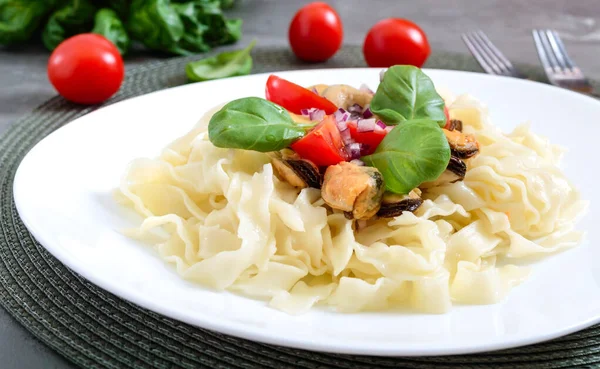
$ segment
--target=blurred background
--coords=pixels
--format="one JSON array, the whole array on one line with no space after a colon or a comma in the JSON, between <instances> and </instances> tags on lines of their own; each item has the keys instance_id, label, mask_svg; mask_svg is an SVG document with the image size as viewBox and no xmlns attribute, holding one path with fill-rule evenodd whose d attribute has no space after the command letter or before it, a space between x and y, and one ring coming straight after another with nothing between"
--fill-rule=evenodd
<instances>
[{"instance_id":1,"label":"blurred background","mask_svg":"<svg viewBox=\"0 0 600 369\"><path fill-rule=\"evenodd\" d=\"M344 27L343 45L362 45L368 31L379 20L390 17L406 18L420 26L427 36L432 51L451 51L468 54L460 34L481 28L512 62L540 65L530 31L535 28L551 28L559 32L571 56L589 78L600 80L600 0L419 0L326 0L338 12ZM47 67L50 51L44 46L38 31L28 41L15 42L10 46L0 46L0 134L19 118L57 93L47 78ZM227 18L239 18L243 20L241 38L237 43L217 47L219 51L240 49L256 38L257 46L277 46L289 50L290 57L294 57L288 42L288 29L294 14L309 0L236 0L230 9L223 10ZM70 364L39 342L0 308L0 368L68 368ZM147 61L163 60L177 55L149 49L135 42L124 57L126 70ZM3 7L20 2L16 0L0 0L0 32L7 22L7 14L2 12ZM9 14L15 18L25 13Z\"/></svg>"}]
</instances>

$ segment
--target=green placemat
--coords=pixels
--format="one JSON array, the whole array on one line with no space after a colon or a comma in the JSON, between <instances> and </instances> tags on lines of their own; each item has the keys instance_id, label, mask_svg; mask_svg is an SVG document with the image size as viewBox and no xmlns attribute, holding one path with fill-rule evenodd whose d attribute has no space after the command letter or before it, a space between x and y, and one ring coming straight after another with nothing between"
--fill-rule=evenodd
<instances>
[{"instance_id":1,"label":"green placemat","mask_svg":"<svg viewBox=\"0 0 600 369\"><path fill-rule=\"evenodd\" d=\"M97 108L76 106L56 96L14 124L0 140L0 302L6 310L38 338L73 362L87 368L105 367L110 368L286 368L513 368L517 366L529 368L585 368L600 367L600 325L546 343L516 349L474 355L410 358L392 358L325 354L261 344L194 327L159 315L123 300L97 287L68 269L36 242L18 217L12 193L14 174L22 158L38 141L66 123ZM130 70L120 92L106 104L185 83L184 65L193 57L148 63ZM327 63L308 65L296 61L288 50L260 48L254 50L255 73L279 70L306 68L365 67L360 47L346 47ZM432 56L426 66L436 68L481 71L470 56L439 53ZM541 70L530 66L518 66L535 79L543 80Z\"/></svg>"}]
</instances>

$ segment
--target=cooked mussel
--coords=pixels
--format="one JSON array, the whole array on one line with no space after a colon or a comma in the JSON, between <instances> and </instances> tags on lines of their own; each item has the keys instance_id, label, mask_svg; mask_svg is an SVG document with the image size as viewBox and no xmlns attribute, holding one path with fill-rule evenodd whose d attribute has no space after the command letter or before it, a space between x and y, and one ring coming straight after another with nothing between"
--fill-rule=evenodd
<instances>
[{"instance_id":1,"label":"cooked mussel","mask_svg":"<svg viewBox=\"0 0 600 369\"><path fill-rule=\"evenodd\" d=\"M465 176L467 168L465 163L459 158L453 155L452 155L446 169L436 180L428 182L423 183L418 187L423 188L431 188L440 186L451 183L457 182L463 180Z\"/></svg>"},{"instance_id":2,"label":"cooked mussel","mask_svg":"<svg viewBox=\"0 0 600 369\"><path fill-rule=\"evenodd\" d=\"M377 169L372 167L362 166L347 162L341 162L340 164L329 166L325 172L323 184L321 190L321 195L326 204L333 208L345 212L346 217L357 219L367 219L373 217L379 209L381 204L381 200L385 189L383 177Z\"/></svg>"},{"instance_id":3,"label":"cooked mussel","mask_svg":"<svg viewBox=\"0 0 600 369\"><path fill-rule=\"evenodd\" d=\"M378 216L386 218L400 216L404 211L413 212L420 207L423 202L420 196L421 191L417 188L405 195L400 195L388 192L385 193L382 199L381 207L377 213Z\"/></svg>"},{"instance_id":4,"label":"cooked mussel","mask_svg":"<svg viewBox=\"0 0 600 369\"><path fill-rule=\"evenodd\" d=\"M323 179L318 167L315 164L308 160L300 158L294 151L285 148L284 150L270 153L271 161L272 165L280 178L295 187L302 188L310 187L321 188L322 181Z\"/></svg>"},{"instance_id":5,"label":"cooked mussel","mask_svg":"<svg viewBox=\"0 0 600 369\"><path fill-rule=\"evenodd\" d=\"M451 119L448 123L444 128L450 131L457 131L462 132L463 128L463 124L461 120L455 119Z\"/></svg>"},{"instance_id":6,"label":"cooked mussel","mask_svg":"<svg viewBox=\"0 0 600 369\"><path fill-rule=\"evenodd\" d=\"M322 91L321 95L332 102L337 106L346 110L355 104L364 107L371 102L373 95L367 91L360 90L348 85L339 84L329 86Z\"/></svg>"},{"instance_id":7,"label":"cooked mussel","mask_svg":"<svg viewBox=\"0 0 600 369\"><path fill-rule=\"evenodd\" d=\"M457 157L461 159L465 159L470 158L478 154L479 150L479 144L473 135L463 133L457 130L453 130L443 129L445 135L450 146L451 151L452 155Z\"/></svg>"}]
</instances>

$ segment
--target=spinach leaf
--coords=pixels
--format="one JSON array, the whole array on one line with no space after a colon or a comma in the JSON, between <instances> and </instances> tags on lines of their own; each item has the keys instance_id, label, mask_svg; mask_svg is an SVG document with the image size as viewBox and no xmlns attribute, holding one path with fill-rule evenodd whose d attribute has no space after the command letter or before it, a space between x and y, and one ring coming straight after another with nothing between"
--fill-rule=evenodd
<instances>
[{"instance_id":1,"label":"spinach leaf","mask_svg":"<svg viewBox=\"0 0 600 369\"><path fill-rule=\"evenodd\" d=\"M382 173L388 191L399 194L406 194L424 182L437 179L446 168L450 159L450 147L442 130L435 121L427 119L407 121L391 130L386 136L373 154L361 158L367 165L375 167Z\"/></svg>"},{"instance_id":2,"label":"spinach leaf","mask_svg":"<svg viewBox=\"0 0 600 369\"><path fill-rule=\"evenodd\" d=\"M113 43L118 49L122 56L127 52L130 42L129 37L125 28L121 21L118 17L116 12L111 9L105 8L97 11L95 18L95 24L92 33L96 33L105 37Z\"/></svg>"},{"instance_id":3,"label":"spinach leaf","mask_svg":"<svg viewBox=\"0 0 600 369\"><path fill-rule=\"evenodd\" d=\"M404 121L415 119L430 119L436 122L441 126L445 125L444 101L437 93L431 80L420 68L408 65L397 65L387 69L371 103L371 111L377 115L388 125L396 125Z\"/></svg>"},{"instance_id":4,"label":"spinach leaf","mask_svg":"<svg viewBox=\"0 0 600 369\"><path fill-rule=\"evenodd\" d=\"M129 28L133 37L141 41L149 48L182 55L188 55L207 51L216 46L236 42L241 36L241 20L226 19L221 10L219 0L197 0L172 2L168 0L134 0L130 9Z\"/></svg>"},{"instance_id":5,"label":"spinach leaf","mask_svg":"<svg viewBox=\"0 0 600 369\"><path fill-rule=\"evenodd\" d=\"M274 103L258 97L248 97L235 100L227 104L212 117L208 127L209 139L215 146L225 148L233 148L265 152L276 151L287 147L294 141L305 135L305 127L294 122L287 111Z\"/></svg>"},{"instance_id":6,"label":"spinach leaf","mask_svg":"<svg viewBox=\"0 0 600 369\"><path fill-rule=\"evenodd\" d=\"M235 3L235 0L220 0L220 3L221 9L229 9L233 7Z\"/></svg>"},{"instance_id":7,"label":"spinach leaf","mask_svg":"<svg viewBox=\"0 0 600 369\"><path fill-rule=\"evenodd\" d=\"M0 44L5 45L20 43L29 40L40 24L43 18L52 10L54 1L24 0L0 0Z\"/></svg>"},{"instance_id":8,"label":"spinach leaf","mask_svg":"<svg viewBox=\"0 0 600 369\"><path fill-rule=\"evenodd\" d=\"M130 16L128 22L129 30L133 38L139 40L147 47L154 50L171 51L183 37L185 30L184 25L178 13L171 5L169 0L133 0L130 9Z\"/></svg>"},{"instance_id":9,"label":"spinach leaf","mask_svg":"<svg viewBox=\"0 0 600 369\"><path fill-rule=\"evenodd\" d=\"M65 39L77 34L87 32L91 29L96 10L93 4L88 0L70 0L61 8L52 13L42 33L42 40L44 44L49 50L53 50Z\"/></svg>"},{"instance_id":10,"label":"spinach leaf","mask_svg":"<svg viewBox=\"0 0 600 369\"><path fill-rule=\"evenodd\" d=\"M131 0L105 0L105 7L107 7L113 10L117 13L119 18L124 22L127 18L128 20L129 11Z\"/></svg>"},{"instance_id":11,"label":"spinach leaf","mask_svg":"<svg viewBox=\"0 0 600 369\"><path fill-rule=\"evenodd\" d=\"M256 42L252 41L245 49L241 50L224 52L211 57L188 63L186 66L186 73L190 81L202 81L237 76L245 75L249 74L252 68L252 58L250 53Z\"/></svg>"}]
</instances>

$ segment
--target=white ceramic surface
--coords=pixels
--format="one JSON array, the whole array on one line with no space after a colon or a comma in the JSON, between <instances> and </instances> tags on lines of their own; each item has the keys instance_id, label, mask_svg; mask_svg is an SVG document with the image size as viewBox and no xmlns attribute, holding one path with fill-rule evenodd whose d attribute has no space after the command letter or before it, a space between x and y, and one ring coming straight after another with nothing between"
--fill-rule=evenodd
<instances>
[{"instance_id":1,"label":"white ceramic surface","mask_svg":"<svg viewBox=\"0 0 600 369\"><path fill-rule=\"evenodd\" d=\"M450 313L443 315L384 313L339 314L319 309L300 316L290 316L270 308L265 303L226 292L216 292L184 281L147 246L124 237L117 230L138 224L140 218L115 203L111 195L130 160L142 156L155 157L165 145L190 129L208 108L233 99L250 95L263 96L266 74L187 85L153 93L108 106L73 121L41 141L23 160L15 177L14 195L19 213L28 229L56 257L73 270L103 288L148 309L194 325L262 342L328 352L381 355L433 355L468 353L512 347L542 341L585 328L600 321L600 227L592 225L600 219L596 204L600 204L598 141L600 134L600 103L588 97L534 82L463 72L427 70L434 83L448 87L458 94L469 92L488 104L493 122L508 131L519 123L530 120L535 131L571 149L563 163L567 174L591 202L590 211L578 227L588 231L587 239L581 246L535 264L531 278L515 289L503 303L489 306L455 306ZM277 74L303 85L340 83L377 85L379 70L374 68L283 72Z\"/></svg>"}]
</instances>

